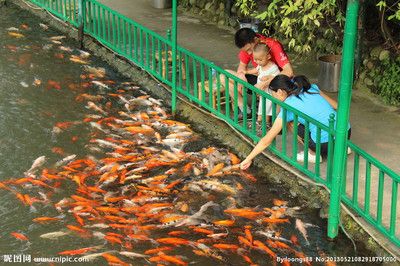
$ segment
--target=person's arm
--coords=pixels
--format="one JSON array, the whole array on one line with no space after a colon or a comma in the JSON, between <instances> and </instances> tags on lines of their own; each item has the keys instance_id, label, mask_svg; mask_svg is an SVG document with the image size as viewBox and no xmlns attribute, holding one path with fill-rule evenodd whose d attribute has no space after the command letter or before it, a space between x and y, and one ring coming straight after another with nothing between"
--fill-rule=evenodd
<instances>
[{"instance_id":1,"label":"person's arm","mask_svg":"<svg viewBox=\"0 0 400 266\"><path fill-rule=\"evenodd\" d=\"M272 127L268 132L259 142L254 148L244 161L242 161L240 165L241 169L246 170L251 164L253 159L260 153L264 151L264 149L268 147L272 142L277 135L278 135L282 128L282 119L278 117L275 121Z\"/></svg>"},{"instance_id":2,"label":"person's arm","mask_svg":"<svg viewBox=\"0 0 400 266\"><path fill-rule=\"evenodd\" d=\"M238 74L242 74L245 75L247 71L247 64L246 64L241 61L240 61L238 66L237 71Z\"/></svg>"},{"instance_id":3,"label":"person's arm","mask_svg":"<svg viewBox=\"0 0 400 266\"><path fill-rule=\"evenodd\" d=\"M291 64L292 63L286 63L283 67L280 73L281 74L283 74L291 78L291 76L292 78L294 74L293 71Z\"/></svg>"},{"instance_id":4,"label":"person's arm","mask_svg":"<svg viewBox=\"0 0 400 266\"><path fill-rule=\"evenodd\" d=\"M284 50L282 45L279 41L275 40L271 40L269 41L270 53L272 57L272 58L281 70L280 74L283 74L289 77L293 77L294 75L293 69L288 57Z\"/></svg>"},{"instance_id":5,"label":"person's arm","mask_svg":"<svg viewBox=\"0 0 400 266\"><path fill-rule=\"evenodd\" d=\"M319 93L336 111L337 109L337 102L333 99L328 96L328 95L324 93L320 90Z\"/></svg>"},{"instance_id":6,"label":"person's arm","mask_svg":"<svg viewBox=\"0 0 400 266\"><path fill-rule=\"evenodd\" d=\"M257 69L258 68L251 68L253 69L249 69L245 71L245 74L249 74L258 76L258 72L259 73Z\"/></svg>"}]
</instances>

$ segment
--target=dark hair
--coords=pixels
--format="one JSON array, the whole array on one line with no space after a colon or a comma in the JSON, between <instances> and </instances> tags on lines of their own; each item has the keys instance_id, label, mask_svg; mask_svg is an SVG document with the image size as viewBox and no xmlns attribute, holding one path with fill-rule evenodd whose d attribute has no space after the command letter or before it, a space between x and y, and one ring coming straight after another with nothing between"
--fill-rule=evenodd
<instances>
[{"instance_id":1,"label":"dark hair","mask_svg":"<svg viewBox=\"0 0 400 266\"><path fill-rule=\"evenodd\" d=\"M269 89L270 89L276 92L279 89L285 90L288 95L289 96L294 95L300 99L299 95L303 93L315 94L316 93L311 93L307 91L311 88L311 85L308 79L303 75L293 77L295 78L290 79L288 76L280 74L282 75L278 75L270 82Z\"/></svg>"},{"instance_id":2,"label":"dark hair","mask_svg":"<svg viewBox=\"0 0 400 266\"><path fill-rule=\"evenodd\" d=\"M250 28L240 28L235 34L235 45L239 48L243 48L246 44L251 43L253 42L256 36L256 33Z\"/></svg>"}]
</instances>

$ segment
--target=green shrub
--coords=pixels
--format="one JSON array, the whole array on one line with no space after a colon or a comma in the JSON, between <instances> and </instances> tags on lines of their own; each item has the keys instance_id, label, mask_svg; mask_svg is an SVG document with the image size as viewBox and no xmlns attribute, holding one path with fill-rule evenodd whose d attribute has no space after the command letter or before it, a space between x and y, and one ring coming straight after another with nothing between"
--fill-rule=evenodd
<instances>
[{"instance_id":1,"label":"green shrub","mask_svg":"<svg viewBox=\"0 0 400 266\"><path fill-rule=\"evenodd\" d=\"M378 93L383 98L386 103L394 105L400 105L400 57L395 60L387 60L383 62L381 69L381 75L377 74L377 89L376 93Z\"/></svg>"}]
</instances>

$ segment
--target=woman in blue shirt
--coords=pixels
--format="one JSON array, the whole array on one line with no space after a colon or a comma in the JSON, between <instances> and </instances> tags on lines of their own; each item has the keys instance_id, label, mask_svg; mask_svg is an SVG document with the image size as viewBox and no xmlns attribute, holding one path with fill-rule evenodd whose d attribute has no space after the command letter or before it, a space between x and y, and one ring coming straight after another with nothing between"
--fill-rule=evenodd
<instances>
[{"instance_id":1,"label":"woman in blue shirt","mask_svg":"<svg viewBox=\"0 0 400 266\"><path fill-rule=\"evenodd\" d=\"M269 89L272 91L272 95L279 100L295 108L303 113L328 126L329 124L329 116L333 113L336 117L337 102L319 90L315 84L311 84L305 76L297 76L291 79L285 75L278 75L271 81ZM251 164L254 157L255 157L271 144L274 138L278 135L281 130L283 125L282 118L282 112L281 110L272 127L264 137L260 141L241 164L241 169L247 169ZM309 162L315 163L316 159L316 154L315 156L317 137L317 127L310 123L309 132L309 149L308 158ZM322 130L320 142L321 144L321 155L325 156L328 151L328 132ZM299 125L298 126L298 135L301 141L304 142L305 129L304 125L306 120L298 116ZM293 121L295 115L291 112L287 110L287 122ZM300 152L297 156L298 161L304 161L304 153ZM349 138L351 133L350 124L349 126Z\"/></svg>"}]
</instances>

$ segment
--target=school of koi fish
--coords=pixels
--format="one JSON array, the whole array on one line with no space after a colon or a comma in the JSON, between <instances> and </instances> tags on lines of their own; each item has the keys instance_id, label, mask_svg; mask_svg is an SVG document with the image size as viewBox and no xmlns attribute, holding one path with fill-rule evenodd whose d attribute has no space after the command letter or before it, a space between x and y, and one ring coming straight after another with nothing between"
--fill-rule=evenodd
<instances>
[{"instance_id":1,"label":"school of koi fish","mask_svg":"<svg viewBox=\"0 0 400 266\"><path fill-rule=\"evenodd\" d=\"M51 243L67 235L85 239L94 238L100 244L93 246L84 246L77 249L60 251L57 255L75 255L94 262L106 261L111 265L186 265L190 264L209 265L216 263L223 265L263 265L276 263L276 256L306 258L301 245L308 245L307 227L312 226L295 217L300 207L290 207L286 201L274 199L273 206L246 206L241 199L249 187L257 185L256 177L239 169L240 159L228 150L208 147L195 152L187 152L184 147L198 138L189 125L173 120L161 101L153 98L137 86L128 82L118 83L107 78L105 69L90 66L90 53L63 46L64 36L55 36L43 47L57 46L59 51L54 56L59 59L67 58L72 62L85 65L80 86L96 88L96 95L86 92L78 95L75 100L83 103L89 111L82 121L66 121L55 124L52 132L55 137L79 124L91 129L90 140L86 147L92 156L79 158L75 155L69 155L49 167L44 156L37 158L23 176L1 181L0 188L11 193L25 206L36 209L42 206L50 206L59 214L52 217L39 216L32 221L45 226L49 223L60 223L60 230L39 235ZM18 28L8 28L10 37L24 38L23 30L30 26L25 25ZM35 241L23 232L10 232L17 241ZM66 89L57 81L49 80L45 86L49 89ZM285 238L284 227L290 224L299 232ZM65 187L74 188L73 193L60 199L60 192ZM35 78L32 86L42 86L42 80ZM64 154L62 148L54 147L53 153ZM283 260L282 265L291 265L288 261ZM10 52L18 48L9 46ZM47 25L39 24L44 31ZM306 266L311 264L304 259Z\"/></svg>"}]
</instances>

